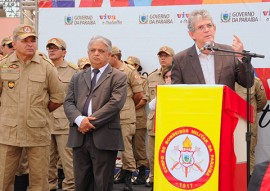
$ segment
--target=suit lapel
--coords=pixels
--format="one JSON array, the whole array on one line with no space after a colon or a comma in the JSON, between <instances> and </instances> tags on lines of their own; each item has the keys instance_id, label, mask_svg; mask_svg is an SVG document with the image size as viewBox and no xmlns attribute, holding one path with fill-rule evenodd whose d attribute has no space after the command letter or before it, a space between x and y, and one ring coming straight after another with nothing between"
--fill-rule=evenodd
<instances>
[{"instance_id":1,"label":"suit lapel","mask_svg":"<svg viewBox=\"0 0 270 191\"><path fill-rule=\"evenodd\" d=\"M219 84L219 81L222 69L223 63L222 55L220 58L220 54L222 54L222 52L220 52L216 51L214 54L214 59L215 75L215 83L218 84ZM215 47L220 48L218 44L215 44Z\"/></svg>"},{"instance_id":2,"label":"suit lapel","mask_svg":"<svg viewBox=\"0 0 270 191\"><path fill-rule=\"evenodd\" d=\"M190 49L188 53L189 57L189 63L187 64L191 64L194 71L198 79L201 84L205 84L205 80L204 78L202 69L200 63L198 55L196 50L195 43Z\"/></svg>"},{"instance_id":3,"label":"suit lapel","mask_svg":"<svg viewBox=\"0 0 270 191\"><path fill-rule=\"evenodd\" d=\"M90 91L91 87L91 68L88 68L85 72L84 70L83 76L86 83Z\"/></svg>"},{"instance_id":4,"label":"suit lapel","mask_svg":"<svg viewBox=\"0 0 270 191\"><path fill-rule=\"evenodd\" d=\"M93 90L94 92L96 88L97 89L100 85L101 84L111 75L112 71L112 68L109 64L101 75L96 84L95 88Z\"/></svg>"}]
</instances>

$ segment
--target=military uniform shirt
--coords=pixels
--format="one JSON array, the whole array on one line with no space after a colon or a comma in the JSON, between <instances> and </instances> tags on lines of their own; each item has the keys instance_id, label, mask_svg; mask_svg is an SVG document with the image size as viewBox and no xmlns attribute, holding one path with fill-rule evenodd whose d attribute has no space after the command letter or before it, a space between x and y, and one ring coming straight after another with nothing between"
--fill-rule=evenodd
<instances>
[{"instance_id":1,"label":"military uniform shirt","mask_svg":"<svg viewBox=\"0 0 270 191\"><path fill-rule=\"evenodd\" d=\"M68 134L69 132L69 122L65 114L64 110L63 105L52 112L51 117L51 133L54 134ZM62 82L65 93L67 92L68 86L70 81L72 77L78 70L78 66L65 60L63 62L57 69L60 80Z\"/></svg>"},{"instance_id":2,"label":"military uniform shirt","mask_svg":"<svg viewBox=\"0 0 270 191\"><path fill-rule=\"evenodd\" d=\"M56 103L63 103L64 97L64 93L61 82L59 80L56 69L50 61L36 53L33 58L25 63L21 63L14 52L14 53L0 62L0 90L1 96L0 119L0 143L10 145L22 147L35 146L43 146L50 145L50 130L48 124L49 111L48 108L49 101Z\"/></svg>"},{"instance_id":3,"label":"military uniform shirt","mask_svg":"<svg viewBox=\"0 0 270 191\"><path fill-rule=\"evenodd\" d=\"M136 110L136 115L137 119L136 124L136 129L146 128L146 105L144 105L144 106ZM141 79L143 88L144 92L143 90L144 95L142 99L147 100L147 98L146 94L148 90L147 78L143 76L141 76Z\"/></svg>"},{"instance_id":4,"label":"military uniform shirt","mask_svg":"<svg viewBox=\"0 0 270 191\"><path fill-rule=\"evenodd\" d=\"M149 102L156 97L156 89L157 85L164 85L165 83L165 82L162 76L161 67L160 69L156 69L156 70L149 74L148 79L148 92L147 97L148 95L148 100ZM155 135L153 124L154 114L155 116L155 111L150 110L148 116L147 127L148 131L148 135Z\"/></svg>"},{"instance_id":5,"label":"military uniform shirt","mask_svg":"<svg viewBox=\"0 0 270 191\"><path fill-rule=\"evenodd\" d=\"M126 101L120 113L120 123L123 124L135 123L136 121L135 105L134 102L133 97L134 93L143 92L142 82L140 76L134 67L131 66L127 64L123 64L121 68L119 68L119 70L126 73L128 79L127 82L127 96Z\"/></svg>"}]
</instances>

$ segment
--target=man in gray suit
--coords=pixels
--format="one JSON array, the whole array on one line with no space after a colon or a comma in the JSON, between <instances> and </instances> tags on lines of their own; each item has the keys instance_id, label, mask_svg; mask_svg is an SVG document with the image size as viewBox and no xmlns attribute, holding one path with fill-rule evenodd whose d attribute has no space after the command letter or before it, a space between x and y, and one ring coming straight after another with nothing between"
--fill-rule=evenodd
<instances>
[{"instance_id":1,"label":"man in gray suit","mask_svg":"<svg viewBox=\"0 0 270 191\"><path fill-rule=\"evenodd\" d=\"M241 55L237 55L233 56L232 54L219 51L214 52L209 50L203 50L204 45L209 43L211 46L215 46L217 48L239 52L243 52L243 44L235 34L234 37L232 46L220 44L214 42L216 27L209 12L205 10L196 10L191 12L188 21L189 36L196 42L193 46L176 54L173 59L172 76L172 84L222 84L227 86L234 90L235 82L239 83L243 87L252 86L254 81L254 70L252 66L248 74L251 83L247 83L246 72L246 64L241 61L242 57Z\"/></svg>"},{"instance_id":2,"label":"man in gray suit","mask_svg":"<svg viewBox=\"0 0 270 191\"><path fill-rule=\"evenodd\" d=\"M72 147L73 151L75 182L76 191L113 191L113 178L116 158L118 150L124 150L122 135L120 125L120 111L125 103L127 92L126 86L127 82L127 78L125 74L111 67L108 63L109 58L111 54L111 41L101 36L96 36L91 39L88 45L88 55L91 63L91 67L74 75L71 80L64 104L65 113L70 122L70 131L67 146Z\"/></svg>"}]
</instances>

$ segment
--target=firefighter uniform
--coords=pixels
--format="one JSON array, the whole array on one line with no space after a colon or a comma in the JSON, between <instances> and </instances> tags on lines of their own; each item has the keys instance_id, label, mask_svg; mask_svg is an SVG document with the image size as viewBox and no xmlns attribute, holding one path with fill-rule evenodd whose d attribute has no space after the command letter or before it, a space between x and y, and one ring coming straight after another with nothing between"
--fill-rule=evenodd
<instances>
[{"instance_id":1,"label":"firefighter uniform","mask_svg":"<svg viewBox=\"0 0 270 191\"><path fill-rule=\"evenodd\" d=\"M0 170L0 190L12 191L15 174L23 148L25 148L27 155L29 165L30 183L29 191L48 191L49 187L48 182L49 152L49 147L51 139L50 131L48 123L49 117L49 113L48 106L50 101L54 103L62 103L64 98L64 93L61 82L59 80L56 69L52 63L44 57L40 55L36 52L32 59L23 63L18 58L15 52L0 62L0 90L1 94L0 131ZM31 36L36 36L31 33L32 28L29 26L19 26L16 32L26 36L28 32Z\"/></svg>"},{"instance_id":2,"label":"firefighter uniform","mask_svg":"<svg viewBox=\"0 0 270 191\"><path fill-rule=\"evenodd\" d=\"M66 146L68 138L69 128L69 122L65 115L63 105L58 108L50 114L51 124L51 134L52 134L50 154L50 160L49 179L50 189L57 189L58 184L57 163L59 158L61 161L63 170L65 177L62 183L63 190L74 190L75 188L73 168L73 158L72 149ZM59 77L63 85L65 93L66 92L70 81L72 77L78 70L78 66L65 60L64 60L62 64L57 68Z\"/></svg>"},{"instance_id":3,"label":"firefighter uniform","mask_svg":"<svg viewBox=\"0 0 270 191\"><path fill-rule=\"evenodd\" d=\"M127 95L126 101L120 113L120 120L121 128L123 136L125 149L122 153L122 160L123 166L121 167L125 170L131 171L135 171L136 169L136 163L133 152L132 140L135 134L136 130L136 118L135 105L133 99L133 97L134 93L141 92L143 91L141 79L138 73L135 69L135 68L129 65L123 63L122 67L118 69L126 74L128 78Z\"/></svg>"}]
</instances>

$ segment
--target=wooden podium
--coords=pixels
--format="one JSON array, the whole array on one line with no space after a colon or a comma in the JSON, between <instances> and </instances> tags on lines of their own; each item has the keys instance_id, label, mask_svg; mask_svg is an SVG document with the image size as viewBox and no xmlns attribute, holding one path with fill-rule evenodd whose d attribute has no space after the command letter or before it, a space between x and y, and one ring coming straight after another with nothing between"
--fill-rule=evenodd
<instances>
[{"instance_id":1,"label":"wooden podium","mask_svg":"<svg viewBox=\"0 0 270 191\"><path fill-rule=\"evenodd\" d=\"M156 128L155 151L154 188L155 191L194 190L203 191L207 190L216 191L244 191L247 189L246 174L246 143L245 139L246 127L246 101L244 100L228 87L220 85L163 85L157 87L157 97L155 127Z\"/></svg>"}]
</instances>

